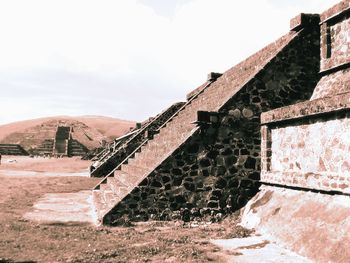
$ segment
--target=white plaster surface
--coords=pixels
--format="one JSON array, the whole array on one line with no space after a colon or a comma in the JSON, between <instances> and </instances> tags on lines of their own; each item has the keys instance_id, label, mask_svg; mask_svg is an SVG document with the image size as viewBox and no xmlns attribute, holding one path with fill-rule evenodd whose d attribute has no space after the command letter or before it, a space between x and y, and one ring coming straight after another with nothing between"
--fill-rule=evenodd
<instances>
[{"instance_id":1,"label":"white plaster surface","mask_svg":"<svg viewBox=\"0 0 350 263\"><path fill-rule=\"evenodd\" d=\"M91 199L91 191L82 191L74 193L62 193L46 194L35 203L33 207L33 210L25 214L24 218L32 221L36 221L40 223L91 223L91 224L95 223L96 217L92 208Z\"/></svg>"}]
</instances>

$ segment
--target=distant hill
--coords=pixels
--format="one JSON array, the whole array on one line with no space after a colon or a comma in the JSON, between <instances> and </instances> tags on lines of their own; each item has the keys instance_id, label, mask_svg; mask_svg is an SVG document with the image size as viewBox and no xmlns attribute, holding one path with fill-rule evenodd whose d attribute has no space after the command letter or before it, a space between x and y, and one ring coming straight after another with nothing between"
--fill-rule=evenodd
<instances>
[{"instance_id":1,"label":"distant hill","mask_svg":"<svg viewBox=\"0 0 350 263\"><path fill-rule=\"evenodd\" d=\"M0 125L0 143L20 144L27 150L31 148L37 148L45 140L54 138L57 126L69 126L73 127L73 138L80 142L90 149L97 147L101 140L110 141L126 133L130 128L135 126L135 122L100 116L80 116L76 117L62 116L56 116L54 117L50 117L16 122L3 125Z\"/></svg>"}]
</instances>

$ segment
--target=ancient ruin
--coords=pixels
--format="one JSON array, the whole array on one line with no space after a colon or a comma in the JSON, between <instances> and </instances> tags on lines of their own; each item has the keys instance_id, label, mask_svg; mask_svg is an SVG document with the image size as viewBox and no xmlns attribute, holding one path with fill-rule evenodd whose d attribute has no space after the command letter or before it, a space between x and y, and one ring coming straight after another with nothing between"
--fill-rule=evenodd
<instances>
[{"instance_id":1,"label":"ancient ruin","mask_svg":"<svg viewBox=\"0 0 350 263\"><path fill-rule=\"evenodd\" d=\"M350 1L345 0L321 14L300 14L291 20L289 33L247 59L222 74L216 73L209 74L208 81L187 95L187 101L174 111L147 136L146 131L154 122L143 127L135 134L123 141L122 146L100 158L93 176L105 176L93 191L93 198L99 221L104 224L120 224L126 220L141 221L152 219L169 220L178 218L185 213L191 218L234 212L243 207L242 224L268 234L291 249L309 258L324 262L330 260L341 262L350 257L350 253L340 255L334 251L346 251L346 244L350 243L349 228L350 161L349 157L350 143L347 131L349 127L350 91ZM327 247L322 253L318 252L323 242ZM292 227L296 235L287 234Z\"/></svg>"},{"instance_id":2,"label":"ancient ruin","mask_svg":"<svg viewBox=\"0 0 350 263\"><path fill-rule=\"evenodd\" d=\"M52 117L40 122L40 120L34 121L34 125L29 126L24 129L19 129L14 132L11 132L2 138L0 142L2 146L0 149L0 153L7 155L22 155L43 156L66 156L70 157L75 156L84 156L89 151L99 146L101 141L110 139L96 129L85 124L84 122L72 119L59 117ZM20 145L24 151L13 151L17 146L15 145ZM5 149L4 147L11 147L11 151Z\"/></svg>"},{"instance_id":3,"label":"ancient ruin","mask_svg":"<svg viewBox=\"0 0 350 263\"><path fill-rule=\"evenodd\" d=\"M142 123L137 124L135 128L128 133L116 139L111 143L106 145L106 147L93 158L94 162L90 168L90 174L94 177L104 177L111 174L116 170L120 168L120 165L127 161L128 157L139 149L143 145L147 143L147 141L153 139L154 134L157 134L159 131L176 112L181 109L184 104L183 101L172 105L167 109L153 118L151 118Z\"/></svg>"},{"instance_id":4,"label":"ancient ruin","mask_svg":"<svg viewBox=\"0 0 350 263\"><path fill-rule=\"evenodd\" d=\"M0 144L0 154L5 155L29 155L28 153L21 145L17 144Z\"/></svg>"},{"instance_id":5,"label":"ancient ruin","mask_svg":"<svg viewBox=\"0 0 350 263\"><path fill-rule=\"evenodd\" d=\"M87 147L82 144L78 141L72 138L73 127L69 126L57 126L56 134L54 139L46 139L39 148L38 151L40 154L58 156L82 156L88 152Z\"/></svg>"},{"instance_id":6,"label":"ancient ruin","mask_svg":"<svg viewBox=\"0 0 350 263\"><path fill-rule=\"evenodd\" d=\"M348 247L350 243L350 161L349 157L350 143L349 131L350 73L350 1L343 1L320 15L321 47L320 71L318 75L321 77L315 87L312 95L308 101L299 103L262 113L261 118L261 134L262 138L261 159L261 184L260 191L248 204L243 210L243 225L250 228L254 228L263 234L267 234L280 244L304 256L317 262L349 262L350 254ZM292 21L297 24L303 21L302 15Z\"/></svg>"},{"instance_id":7,"label":"ancient ruin","mask_svg":"<svg viewBox=\"0 0 350 263\"><path fill-rule=\"evenodd\" d=\"M193 217L219 213L229 213L242 207L257 193L260 186L261 155L260 116L262 112L303 101L308 100L320 78L319 71L320 41L319 16L303 14L292 21L291 31L262 50L222 74L209 74L208 81L189 94L186 103L163 125L158 128L158 132L129 154L116 169L105 176L93 191L94 202L100 221L106 224L116 224L125 218L133 220L164 219L178 218L181 210L188 209Z\"/></svg>"}]
</instances>

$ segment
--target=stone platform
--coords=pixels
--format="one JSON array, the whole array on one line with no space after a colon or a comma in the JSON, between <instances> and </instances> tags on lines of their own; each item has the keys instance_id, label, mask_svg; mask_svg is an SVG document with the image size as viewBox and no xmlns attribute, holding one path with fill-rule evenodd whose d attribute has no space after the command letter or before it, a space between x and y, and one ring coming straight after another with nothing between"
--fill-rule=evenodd
<instances>
[{"instance_id":1,"label":"stone platform","mask_svg":"<svg viewBox=\"0 0 350 263\"><path fill-rule=\"evenodd\" d=\"M310 192L270 186L262 186L259 193L251 200L247 204L242 211L242 226L249 228L253 228L269 240L275 242L281 246L309 259L315 262L349 262L350 256L350 197L342 195L334 195Z\"/></svg>"}]
</instances>

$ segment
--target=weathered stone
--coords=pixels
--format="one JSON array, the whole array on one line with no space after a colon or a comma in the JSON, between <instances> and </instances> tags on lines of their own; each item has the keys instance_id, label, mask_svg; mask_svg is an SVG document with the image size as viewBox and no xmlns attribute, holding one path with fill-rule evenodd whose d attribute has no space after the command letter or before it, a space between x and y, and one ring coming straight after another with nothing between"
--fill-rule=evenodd
<instances>
[{"instance_id":1,"label":"weathered stone","mask_svg":"<svg viewBox=\"0 0 350 263\"><path fill-rule=\"evenodd\" d=\"M201 174L206 177L210 175L209 171L207 170L201 170Z\"/></svg>"},{"instance_id":2,"label":"weathered stone","mask_svg":"<svg viewBox=\"0 0 350 263\"><path fill-rule=\"evenodd\" d=\"M207 157L211 159L215 159L219 153L217 150L212 150L207 153Z\"/></svg>"},{"instance_id":3,"label":"weathered stone","mask_svg":"<svg viewBox=\"0 0 350 263\"><path fill-rule=\"evenodd\" d=\"M226 169L225 166L218 166L214 168L214 172L215 176L220 176L225 174L226 173Z\"/></svg>"},{"instance_id":4,"label":"weathered stone","mask_svg":"<svg viewBox=\"0 0 350 263\"><path fill-rule=\"evenodd\" d=\"M218 201L213 201L215 200L208 202L207 206L210 208L218 208L219 206L219 205Z\"/></svg>"},{"instance_id":5,"label":"weathered stone","mask_svg":"<svg viewBox=\"0 0 350 263\"><path fill-rule=\"evenodd\" d=\"M226 187L227 183L225 179L221 178L220 178L216 181L215 186L217 188L222 189Z\"/></svg>"},{"instance_id":6,"label":"weathered stone","mask_svg":"<svg viewBox=\"0 0 350 263\"><path fill-rule=\"evenodd\" d=\"M182 175L182 173L181 169L175 168L171 170L171 173L174 175Z\"/></svg>"},{"instance_id":7,"label":"weathered stone","mask_svg":"<svg viewBox=\"0 0 350 263\"><path fill-rule=\"evenodd\" d=\"M186 182L183 184L185 189L190 191L194 191L195 189L195 188L194 184L187 182Z\"/></svg>"},{"instance_id":8,"label":"weathered stone","mask_svg":"<svg viewBox=\"0 0 350 263\"><path fill-rule=\"evenodd\" d=\"M249 173L248 178L254 180L260 180L260 173L258 172L251 172L253 173Z\"/></svg>"},{"instance_id":9,"label":"weathered stone","mask_svg":"<svg viewBox=\"0 0 350 263\"><path fill-rule=\"evenodd\" d=\"M249 156L248 157L244 165L246 167L244 168L251 169L255 169L256 167L256 159Z\"/></svg>"},{"instance_id":10,"label":"weathered stone","mask_svg":"<svg viewBox=\"0 0 350 263\"><path fill-rule=\"evenodd\" d=\"M180 177L175 177L174 176L173 181L174 186L180 186L182 183L182 178Z\"/></svg>"},{"instance_id":11,"label":"weathered stone","mask_svg":"<svg viewBox=\"0 0 350 263\"><path fill-rule=\"evenodd\" d=\"M251 118L255 115L254 114L252 110L248 108L244 108L242 112L243 117L247 118Z\"/></svg>"},{"instance_id":12,"label":"weathered stone","mask_svg":"<svg viewBox=\"0 0 350 263\"><path fill-rule=\"evenodd\" d=\"M239 187L239 180L235 178L234 178L230 179L230 180L228 184L228 187L231 188L235 188Z\"/></svg>"},{"instance_id":13,"label":"weathered stone","mask_svg":"<svg viewBox=\"0 0 350 263\"><path fill-rule=\"evenodd\" d=\"M209 160L207 159L201 159L199 163L201 167L209 167L211 164Z\"/></svg>"},{"instance_id":14,"label":"weathered stone","mask_svg":"<svg viewBox=\"0 0 350 263\"><path fill-rule=\"evenodd\" d=\"M237 120L241 118L241 111L238 109L234 109L236 110L231 110L227 113L232 116Z\"/></svg>"},{"instance_id":15,"label":"weathered stone","mask_svg":"<svg viewBox=\"0 0 350 263\"><path fill-rule=\"evenodd\" d=\"M160 214L161 209L170 208L174 210L196 206L220 212L225 211L233 211L240 208L257 190L260 165L260 116L261 112L309 98L318 79L319 63L318 31L310 28L306 28L302 31L292 32L228 71L218 80L200 88L198 98L195 94L180 113L167 126L163 127L150 143L145 145L137 155L133 163L138 167L148 166L144 171L140 168L124 172L137 176L147 176L150 182L159 182L158 187L153 186L140 196L144 204L151 204L156 210L153 214ZM209 122L199 127L195 124L198 110L209 112L217 111L217 122ZM120 204L127 204L133 200L133 193L123 198ZM129 165L123 165L121 171L115 173L116 177L128 169ZM176 201L176 195L183 198L180 203ZM130 211L131 218L136 212ZM147 182L143 187L150 188ZM267 153L263 158L270 158ZM147 172L153 169L152 173Z\"/></svg>"}]
</instances>

